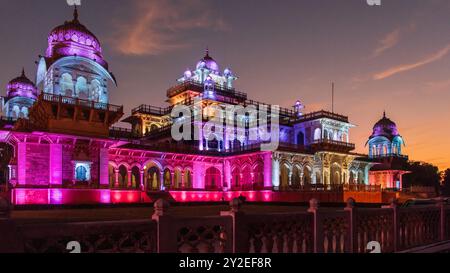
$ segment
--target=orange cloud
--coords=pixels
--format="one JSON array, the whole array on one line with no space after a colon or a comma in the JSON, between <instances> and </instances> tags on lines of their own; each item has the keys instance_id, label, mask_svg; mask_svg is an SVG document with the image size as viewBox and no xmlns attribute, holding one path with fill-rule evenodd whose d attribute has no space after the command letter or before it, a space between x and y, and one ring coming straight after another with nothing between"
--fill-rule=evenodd
<instances>
[{"instance_id":1,"label":"orange cloud","mask_svg":"<svg viewBox=\"0 0 450 273\"><path fill-rule=\"evenodd\" d=\"M446 47L431 55L415 63L409 64L405 64L394 67L381 72L374 75L373 78L375 80L380 80L396 75L396 74L412 70L437 61L447 56L450 51L450 45L447 45Z\"/></svg>"},{"instance_id":2,"label":"orange cloud","mask_svg":"<svg viewBox=\"0 0 450 273\"><path fill-rule=\"evenodd\" d=\"M408 25L410 26L404 27L399 27L385 35L379 42L379 43L378 47L374 50L371 56L371 58L373 58L377 57L386 51L394 47L399 43L402 36L406 33L411 32L415 29L415 25L413 24Z\"/></svg>"},{"instance_id":3,"label":"orange cloud","mask_svg":"<svg viewBox=\"0 0 450 273\"><path fill-rule=\"evenodd\" d=\"M208 4L201 0L183 1L169 0L171 1L141 1L137 2L138 13L135 20L128 24L122 22L118 29L117 37L115 46L116 50L123 54L130 55L157 55L169 51L184 47L188 45L185 38L184 32L194 30L206 29L216 31L224 31L229 30L228 25L217 15L212 10L208 8Z\"/></svg>"}]
</instances>

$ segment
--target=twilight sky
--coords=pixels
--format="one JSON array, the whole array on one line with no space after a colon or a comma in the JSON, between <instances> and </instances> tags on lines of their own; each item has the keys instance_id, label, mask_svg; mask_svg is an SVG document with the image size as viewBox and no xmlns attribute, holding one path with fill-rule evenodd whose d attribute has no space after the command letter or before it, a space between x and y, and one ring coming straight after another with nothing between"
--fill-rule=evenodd
<instances>
[{"instance_id":1,"label":"twilight sky","mask_svg":"<svg viewBox=\"0 0 450 273\"><path fill-rule=\"evenodd\" d=\"M450 0L382 0L382 7L370 7L363 0L126 0L82 0L79 19L101 40L105 57L118 80L119 88L111 88L111 103L124 105L128 115L130 109L143 103L164 107L165 92L187 68L192 68L203 55L206 45L222 68L229 67L240 77L236 84L238 90L247 92L252 99L290 107L298 98L306 104L308 112L322 109L331 110L331 81L336 83L335 111L347 115L357 127L351 131L351 141L357 143L357 152L366 153L364 145L371 132L373 124L382 117L383 110L396 122L407 145L405 151L411 159L431 162L442 168L450 167ZM47 36L54 27L72 18L72 8L67 5L65 0L0 0L0 94L4 95L7 81L19 75L23 65L30 77L34 80L38 55L44 55L47 44Z\"/></svg>"}]
</instances>

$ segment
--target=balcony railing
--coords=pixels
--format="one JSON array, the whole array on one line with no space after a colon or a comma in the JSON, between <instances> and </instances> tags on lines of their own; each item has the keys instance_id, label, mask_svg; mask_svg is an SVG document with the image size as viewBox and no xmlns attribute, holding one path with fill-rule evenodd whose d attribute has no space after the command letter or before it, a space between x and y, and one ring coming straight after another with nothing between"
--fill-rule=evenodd
<instances>
[{"instance_id":1,"label":"balcony railing","mask_svg":"<svg viewBox=\"0 0 450 273\"><path fill-rule=\"evenodd\" d=\"M168 97L172 97L177 95L188 90L197 91L195 92L203 93L204 91L204 86L202 83L195 81L190 80L192 81L186 81L176 86L171 88L167 91L167 95ZM220 85L216 84L215 87L215 93L219 95L230 96L232 96L239 99L246 100L247 98L247 94L242 92L237 91L233 88L228 88L225 86Z\"/></svg>"},{"instance_id":2,"label":"balcony railing","mask_svg":"<svg viewBox=\"0 0 450 273\"><path fill-rule=\"evenodd\" d=\"M310 146L314 149L322 150L341 151L341 150L348 151L354 150L356 148L355 144L351 143L326 139L320 139L322 140L317 140Z\"/></svg>"},{"instance_id":3,"label":"balcony railing","mask_svg":"<svg viewBox=\"0 0 450 273\"><path fill-rule=\"evenodd\" d=\"M377 155L371 155L370 158L375 159L381 159L393 157L407 160L410 158L406 155L402 155L393 153L387 153L389 154Z\"/></svg>"},{"instance_id":4,"label":"balcony railing","mask_svg":"<svg viewBox=\"0 0 450 273\"><path fill-rule=\"evenodd\" d=\"M335 120L347 123L349 122L349 118L346 116L337 114L323 110L315 112L314 112L302 115L302 116L294 120L294 123L298 123L321 118L326 118Z\"/></svg>"},{"instance_id":5,"label":"balcony railing","mask_svg":"<svg viewBox=\"0 0 450 273\"><path fill-rule=\"evenodd\" d=\"M112 112L116 112L118 113L123 112L123 106L121 106L86 100L81 99L77 98L58 95L47 93L42 93L40 96L42 100L50 102L60 103L64 104L68 104L72 105L92 108L96 109L105 110Z\"/></svg>"}]
</instances>

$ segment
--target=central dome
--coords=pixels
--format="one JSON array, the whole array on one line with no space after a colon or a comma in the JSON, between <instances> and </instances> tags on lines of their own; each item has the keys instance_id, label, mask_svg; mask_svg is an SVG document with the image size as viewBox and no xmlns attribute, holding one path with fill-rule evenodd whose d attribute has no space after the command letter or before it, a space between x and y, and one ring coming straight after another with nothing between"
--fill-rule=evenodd
<instances>
[{"instance_id":1,"label":"central dome","mask_svg":"<svg viewBox=\"0 0 450 273\"><path fill-rule=\"evenodd\" d=\"M62 57L71 56L81 56L96 61L107 69L107 63L103 60L101 44L95 35L79 22L78 17L78 11L75 5L73 20L67 21L62 25L58 26L51 31L48 37L48 46L46 54L46 57L54 61Z\"/></svg>"},{"instance_id":2,"label":"central dome","mask_svg":"<svg viewBox=\"0 0 450 273\"><path fill-rule=\"evenodd\" d=\"M205 68L213 72L217 72L217 74L220 70L218 63L211 57L209 55L209 51L207 48L206 53L206 55L198 62L196 68L199 69L205 69Z\"/></svg>"},{"instance_id":3,"label":"central dome","mask_svg":"<svg viewBox=\"0 0 450 273\"><path fill-rule=\"evenodd\" d=\"M393 137L399 136L396 123L386 117L386 115L384 112L383 118L376 123L373 128L373 132L372 137L383 136L384 136L390 139L395 138Z\"/></svg>"}]
</instances>

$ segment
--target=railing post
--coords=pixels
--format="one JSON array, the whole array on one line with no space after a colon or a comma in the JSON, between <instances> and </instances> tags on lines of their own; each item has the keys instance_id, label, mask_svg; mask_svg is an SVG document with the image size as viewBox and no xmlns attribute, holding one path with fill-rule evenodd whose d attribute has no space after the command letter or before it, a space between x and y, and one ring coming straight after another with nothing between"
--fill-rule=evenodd
<instances>
[{"instance_id":1,"label":"railing post","mask_svg":"<svg viewBox=\"0 0 450 273\"><path fill-rule=\"evenodd\" d=\"M386 206L383 206L383 208L390 208L392 209L393 217L393 240L394 240L393 244L394 252L400 251L399 250L399 241L400 237L399 222L398 204L398 200L396 198L392 198L390 202L390 205Z\"/></svg>"},{"instance_id":2,"label":"railing post","mask_svg":"<svg viewBox=\"0 0 450 273\"><path fill-rule=\"evenodd\" d=\"M441 198L438 203L437 206L439 207L440 211L440 222L439 233L439 237L440 241L445 241L446 239L446 215L445 211L446 207L445 206L445 202L443 198Z\"/></svg>"},{"instance_id":3,"label":"railing post","mask_svg":"<svg viewBox=\"0 0 450 273\"><path fill-rule=\"evenodd\" d=\"M309 212L313 214L313 253L318 253L323 252L323 247L319 247L321 246L319 245L322 240L321 239L323 235L322 229L319 222L320 220L318 216L319 205L319 201L316 199L311 199L309 203L310 203L310 208L309 206L308 212Z\"/></svg>"},{"instance_id":4,"label":"railing post","mask_svg":"<svg viewBox=\"0 0 450 273\"><path fill-rule=\"evenodd\" d=\"M351 235L349 239L350 249L349 248L350 253L355 253L355 248L356 250L355 243L356 233L357 215L356 200L352 198L348 198L346 207L344 210L348 212L349 212L349 223L350 235Z\"/></svg>"},{"instance_id":5,"label":"railing post","mask_svg":"<svg viewBox=\"0 0 450 273\"><path fill-rule=\"evenodd\" d=\"M230 211L224 211L219 214L222 216L230 216L232 219L232 253L249 253L249 243L248 232L244 221L245 213L241 209L243 202L238 198L234 198L229 203L230 207Z\"/></svg>"},{"instance_id":6,"label":"railing post","mask_svg":"<svg viewBox=\"0 0 450 273\"><path fill-rule=\"evenodd\" d=\"M157 227L157 234L156 238L157 246L157 253L178 253L177 244L177 235L174 231L172 218L169 213L169 209L170 205L169 202L163 199L158 199L154 204L154 213L151 218L156 221Z\"/></svg>"}]
</instances>

